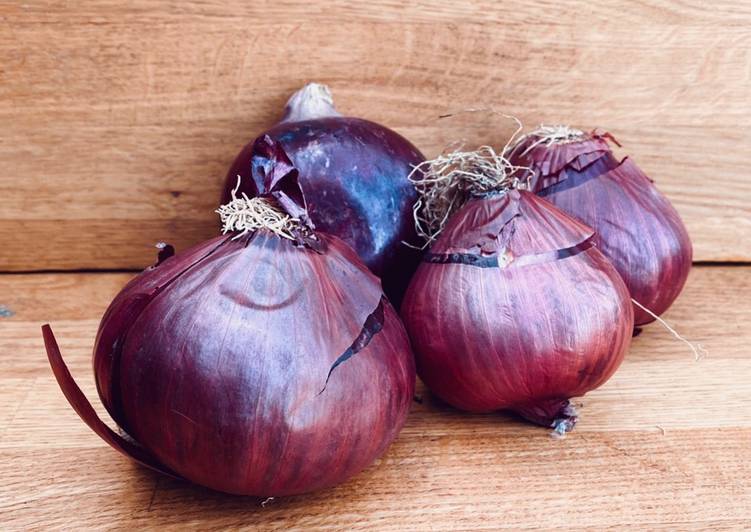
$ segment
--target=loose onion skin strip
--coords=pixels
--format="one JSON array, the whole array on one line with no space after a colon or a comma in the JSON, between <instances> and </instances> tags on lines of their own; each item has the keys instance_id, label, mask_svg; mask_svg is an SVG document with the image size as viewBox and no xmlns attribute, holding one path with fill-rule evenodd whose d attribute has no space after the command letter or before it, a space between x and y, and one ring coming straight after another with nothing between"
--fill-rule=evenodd
<instances>
[{"instance_id":1,"label":"loose onion skin strip","mask_svg":"<svg viewBox=\"0 0 751 532\"><path fill-rule=\"evenodd\" d=\"M119 435L107 426L100 418L76 383L69 371L63 359L58 345L50 326L47 324L42 327L42 333L49 361L56 379L67 400L82 420L98 435L107 443L117 451L139 463L157 472L179 479L180 477L162 465L144 449Z\"/></svg>"}]
</instances>

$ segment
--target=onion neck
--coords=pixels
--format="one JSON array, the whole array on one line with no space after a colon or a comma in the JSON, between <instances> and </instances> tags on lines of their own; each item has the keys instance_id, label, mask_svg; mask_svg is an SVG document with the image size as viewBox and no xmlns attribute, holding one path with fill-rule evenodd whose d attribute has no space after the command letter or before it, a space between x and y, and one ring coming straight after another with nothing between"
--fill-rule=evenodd
<instances>
[{"instance_id":1,"label":"onion neck","mask_svg":"<svg viewBox=\"0 0 751 532\"><path fill-rule=\"evenodd\" d=\"M316 83L309 83L292 95L286 104L283 117L280 123L293 122L321 118L342 116L336 109L333 102L333 98L330 90L327 85Z\"/></svg>"}]
</instances>

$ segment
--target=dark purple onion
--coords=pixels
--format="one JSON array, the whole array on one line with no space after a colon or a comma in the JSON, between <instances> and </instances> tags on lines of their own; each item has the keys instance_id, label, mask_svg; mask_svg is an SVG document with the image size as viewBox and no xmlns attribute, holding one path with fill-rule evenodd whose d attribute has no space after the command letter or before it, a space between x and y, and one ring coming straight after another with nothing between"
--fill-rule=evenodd
<instances>
[{"instance_id":1,"label":"dark purple onion","mask_svg":"<svg viewBox=\"0 0 751 532\"><path fill-rule=\"evenodd\" d=\"M299 172L300 185L306 198L311 219L317 230L337 236L353 247L366 265L382 279L385 292L397 306L419 259L419 253L401 243L415 241L412 207L416 198L415 191L407 178L414 166L424 160L423 155L407 140L388 128L364 119L341 116L334 107L329 89L323 85L310 83L290 98L281 122L260 136L267 136L282 145ZM236 184L238 175L242 177L240 191L254 197L259 191L250 178L252 166L267 164L251 142L244 147L229 170L222 203L227 202Z\"/></svg>"},{"instance_id":2,"label":"dark purple onion","mask_svg":"<svg viewBox=\"0 0 751 532\"><path fill-rule=\"evenodd\" d=\"M615 141L609 133L586 133L565 128L568 135L551 141L534 132L523 139L512 152L512 163L531 168L531 190L596 230L596 244L614 265L623 278L633 299L657 315L664 313L679 295L687 279L692 260L692 244L682 220L667 198L659 192L652 182L629 157L619 162L611 152L608 139ZM635 305L635 325L642 325L654 321L654 317Z\"/></svg>"},{"instance_id":3,"label":"dark purple onion","mask_svg":"<svg viewBox=\"0 0 751 532\"><path fill-rule=\"evenodd\" d=\"M99 394L110 415L135 443L114 433L99 419L67 371L49 325L43 328L49 359L62 390L84 421L113 447L152 468L220 491L261 496L289 495L332 486L358 473L383 453L404 424L414 392L414 363L406 332L375 277L342 240L324 233L301 229L293 241L262 228L244 235L220 236L171 257L169 247L162 250L159 263L136 277L118 294L103 317L94 349L94 370ZM305 211L290 163L272 142L264 150L271 163L254 174L264 193L287 211Z\"/></svg>"},{"instance_id":4,"label":"dark purple onion","mask_svg":"<svg viewBox=\"0 0 751 532\"><path fill-rule=\"evenodd\" d=\"M629 345L633 323L633 312L626 287L617 272L594 244L593 231L529 192L513 190L471 200L454 214L421 263L405 296L401 312L415 351L419 376L436 395L455 407L472 412L482 412L509 409L538 424L552 426L561 432L571 429L576 419L568 401L602 385L617 369Z\"/></svg>"}]
</instances>

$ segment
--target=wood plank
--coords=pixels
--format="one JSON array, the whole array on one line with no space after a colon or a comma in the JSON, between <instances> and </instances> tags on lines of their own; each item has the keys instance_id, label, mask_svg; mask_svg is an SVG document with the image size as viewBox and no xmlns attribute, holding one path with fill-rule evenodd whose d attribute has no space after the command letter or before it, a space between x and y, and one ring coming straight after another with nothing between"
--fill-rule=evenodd
<instances>
[{"instance_id":1,"label":"wood plank","mask_svg":"<svg viewBox=\"0 0 751 532\"><path fill-rule=\"evenodd\" d=\"M603 126L613 131L674 202L693 236L696 260L742 261L751 259L751 208L744 200L751 192L745 169L751 134L751 109L747 104L751 65L751 11L746 4L722 1L707 7L696 1L635 3L571 1L559 11L546 2L432 2L399 10L393 2L356 3L340 0L329 9L311 10L308 3L187 2L178 4L91 2L84 7L57 3L24 4L12 2L0 6L0 77L0 117L4 136L0 148L0 270L140 268L152 261L152 243L165 239L183 247L212 235L217 225L214 210L226 169L241 146L276 120L287 96L303 82L314 79L330 83L342 111L380 121L406 135L430 156L455 139L498 144L512 129L510 124L480 113L438 121L439 114L488 105L518 115L525 123L568 122L584 127Z\"/></svg>"},{"instance_id":2,"label":"wood plank","mask_svg":"<svg viewBox=\"0 0 751 532\"><path fill-rule=\"evenodd\" d=\"M407 425L396 442L378 462L344 485L309 495L275 500L263 508L258 500L227 496L157 476L116 454L84 426L61 396L45 358L38 325L51 320L71 370L91 399L96 397L90 364L91 349L100 315L131 274L0 274L0 304L14 314L0 320L0 513L3 528L20 529L58 527L85 529L119 526L218 529L223 528L392 530L524 528L531 527L601 530L606 527L664 529L743 529L751 525L751 440L751 362L746 355L751 336L746 324L751 308L751 267L700 266L693 269L685 291L665 317L675 328L707 347L708 357L695 362L690 351L659 326L650 326L635 340L623 366L604 387L580 399L582 417L574 432L561 441L506 414L466 415L444 406L421 386L422 404L415 403Z\"/></svg>"},{"instance_id":3,"label":"wood plank","mask_svg":"<svg viewBox=\"0 0 751 532\"><path fill-rule=\"evenodd\" d=\"M358 530L495 529L506 527L578 528L674 526L731 520L749 525L748 480L751 470L743 456L751 431L738 429L705 433L633 434L597 437L579 434L559 443L544 437L507 436L502 438L473 435L464 431L427 440L419 451L399 440L381 461L345 485L310 495L276 500L263 509L257 500L226 496L166 479L125 461L106 449L66 449L61 452L2 450L0 456L15 465L4 472L0 501L7 525L20 529L33 527L100 528L118 526L223 529L249 528L311 530L337 529ZM42 474L28 475L42 464L46 467Z\"/></svg>"},{"instance_id":4,"label":"wood plank","mask_svg":"<svg viewBox=\"0 0 751 532\"><path fill-rule=\"evenodd\" d=\"M380 0L376 2L353 2L349 0L332 0L318 6L302 0L284 0L251 2L211 0L162 1L157 9L149 0L134 0L124 5L116 0L90 0L84 5L65 4L48 0L27 4L11 2L6 6L6 20L14 24L96 23L113 22L110 13L115 12L124 25L139 22L209 21L240 17L257 24L278 20L294 23L351 20L393 22L481 22L489 24L526 24L555 23L561 25L581 25L593 22L608 22L616 11L620 20L625 23L658 21L672 25L705 25L709 24L742 25L751 21L751 9L748 5L730 0L719 0L713 3L711 8L699 0L663 0L647 3L625 3L620 0L603 0L592 5L575 0L567 5L540 1L508 0L505 10L498 10L495 0L468 0L460 3L449 0L425 0L409 9L397 0Z\"/></svg>"}]
</instances>

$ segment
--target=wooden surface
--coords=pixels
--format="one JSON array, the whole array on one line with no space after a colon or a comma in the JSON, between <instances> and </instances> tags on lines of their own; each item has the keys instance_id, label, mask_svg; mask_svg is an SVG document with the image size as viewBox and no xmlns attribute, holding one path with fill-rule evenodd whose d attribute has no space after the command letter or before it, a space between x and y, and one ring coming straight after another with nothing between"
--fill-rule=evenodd
<instances>
[{"instance_id":1,"label":"wooden surface","mask_svg":"<svg viewBox=\"0 0 751 532\"><path fill-rule=\"evenodd\" d=\"M152 260L154 242L167 240L182 248L216 233L215 208L226 169L242 145L275 122L288 95L307 80L330 83L341 111L379 121L410 137L427 155L435 155L447 142L462 138L498 144L511 132L510 122L480 113L441 121L435 118L445 112L487 105L515 114L532 127L541 121L610 128L677 206L694 240L697 261L738 261L751 259L751 181L748 176L748 155L751 151L751 3L727 0L573 1L431 1L407 4L393 0L316 2L190 0L173 2L95 0L84 2L0 2L0 271L142 268Z\"/></svg>"},{"instance_id":2,"label":"wooden surface","mask_svg":"<svg viewBox=\"0 0 751 532\"><path fill-rule=\"evenodd\" d=\"M697 362L686 347L655 325L636 338L623 366L605 386L580 400L582 417L574 432L561 440L552 439L545 429L535 428L507 415L464 415L438 403L420 387L423 403L415 404L407 425L384 458L348 483L316 494L273 501L264 508L256 499L226 496L154 475L111 450L78 419L61 394L45 359L39 325L50 320L72 371L100 412L89 363L99 316L130 274L37 274L0 276L0 304L15 314L0 320L0 529L26 529L64 526L70 529L157 527L216 529L220 528L429 530L537 527L602 530L607 527L663 529L751 527L751 373L749 317L751 310L751 267L699 267L694 268L683 295L666 317L675 326L706 347L710 355Z\"/></svg>"}]
</instances>

